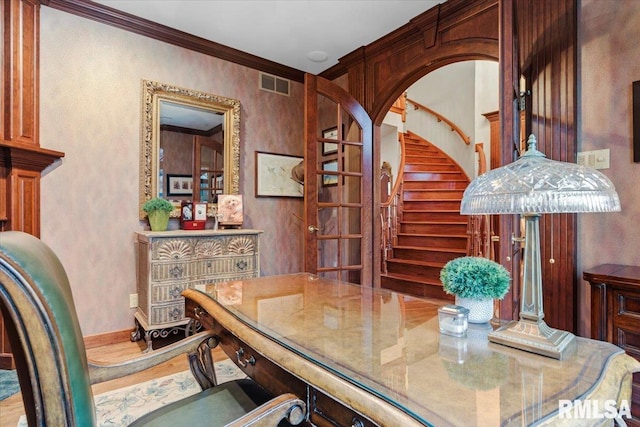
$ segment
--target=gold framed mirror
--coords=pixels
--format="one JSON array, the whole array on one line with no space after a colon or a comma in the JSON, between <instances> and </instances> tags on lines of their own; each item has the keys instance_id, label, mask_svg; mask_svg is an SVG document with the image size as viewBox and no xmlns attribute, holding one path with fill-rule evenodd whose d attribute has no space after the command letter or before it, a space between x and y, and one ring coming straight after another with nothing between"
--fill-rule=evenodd
<instances>
[{"instance_id":1,"label":"gold framed mirror","mask_svg":"<svg viewBox=\"0 0 640 427\"><path fill-rule=\"evenodd\" d=\"M140 176L140 198L139 209L141 221L147 217L141 206L148 200L155 197L167 198L178 208L183 201L207 202L207 216L214 216L218 194L239 194L240 114L240 102L234 99L148 80L142 80L142 89ZM175 209L170 216L178 218L180 209Z\"/></svg>"}]
</instances>

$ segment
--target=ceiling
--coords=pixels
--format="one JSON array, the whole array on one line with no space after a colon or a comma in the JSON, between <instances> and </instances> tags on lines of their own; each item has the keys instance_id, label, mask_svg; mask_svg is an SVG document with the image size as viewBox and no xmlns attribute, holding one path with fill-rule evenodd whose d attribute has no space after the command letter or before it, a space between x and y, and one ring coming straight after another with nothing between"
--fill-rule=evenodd
<instances>
[{"instance_id":1,"label":"ceiling","mask_svg":"<svg viewBox=\"0 0 640 427\"><path fill-rule=\"evenodd\" d=\"M412 18L446 0L126 0L93 0L96 2L157 23L306 72L318 74L336 64L341 57L374 41L409 22Z\"/></svg>"}]
</instances>

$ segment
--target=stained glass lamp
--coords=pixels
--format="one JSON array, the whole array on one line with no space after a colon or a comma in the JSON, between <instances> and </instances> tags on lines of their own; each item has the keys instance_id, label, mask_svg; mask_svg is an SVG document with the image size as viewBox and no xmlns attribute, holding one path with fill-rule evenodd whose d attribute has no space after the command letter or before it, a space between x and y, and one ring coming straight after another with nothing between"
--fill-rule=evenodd
<instances>
[{"instance_id":1,"label":"stained glass lamp","mask_svg":"<svg viewBox=\"0 0 640 427\"><path fill-rule=\"evenodd\" d=\"M611 181L599 171L575 164L547 159L544 154L537 150L535 136L531 135L527 142L527 151L515 162L489 171L473 180L464 192L461 204L461 214L522 214L525 220L525 247L519 320L508 323L489 334L489 341L562 360L569 351L576 336L568 332L549 327L544 320L540 247L539 220L541 213L615 212L621 210L618 196Z\"/></svg>"}]
</instances>

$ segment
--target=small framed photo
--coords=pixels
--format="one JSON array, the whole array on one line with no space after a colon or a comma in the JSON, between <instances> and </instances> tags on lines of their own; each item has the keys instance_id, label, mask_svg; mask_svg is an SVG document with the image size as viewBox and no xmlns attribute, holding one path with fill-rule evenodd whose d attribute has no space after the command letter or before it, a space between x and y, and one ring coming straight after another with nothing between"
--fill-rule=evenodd
<instances>
[{"instance_id":1,"label":"small framed photo","mask_svg":"<svg viewBox=\"0 0 640 427\"><path fill-rule=\"evenodd\" d=\"M218 197L217 212L219 220L219 224L224 225L242 225L243 221L243 204L242 195L219 195Z\"/></svg>"},{"instance_id":2,"label":"small framed photo","mask_svg":"<svg viewBox=\"0 0 640 427\"><path fill-rule=\"evenodd\" d=\"M191 175L183 175L167 174L167 196L191 196L193 192L193 179Z\"/></svg>"},{"instance_id":3,"label":"small framed photo","mask_svg":"<svg viewBox=\"0 0 640 427\"><path fill-rule=\"evenodd\" d=\"M193 203L194 207L194 220L197 221L206 221L207 219L207 203L203 202L195 202Z\"/></svg>"},{"instance_id":4,"label":"small framed photo","mask_svg":"<svg viewBox=\"0 0 640 427\"><path fill-rule=\"evenodd\" d=\"M206 214L207 210L207 203L201 202L195 202L185 201L181 203L180 220L181 228L185 230L200 230L205 229L207 216Z\"/></svg>"},{"instance_id":5,"label":"small framed photo","mask_svg":"<svg viewBox=\"0 0 640 427\"><path fill-rule=\"evenodd\" d=\"M322 186L326 187L331 186L336 186L338 183L338 174L332 175L322 175ZM322 171L338 172L338 160L330 160L332 161L322 162Z\"/></svg>"},{"instance_id":6,"label":"small framed photo","mask_svg":"<svg viewBox=\"0 0 640 427\"><path fill-rule=\"evenodd\" d=\"M322 154L327 155L337 153L338 145L337 143L322 142ZM332 127L322 131L322 138L327 139L338 140L338 132L337 127Z\"/></svg>"}]
</instances>

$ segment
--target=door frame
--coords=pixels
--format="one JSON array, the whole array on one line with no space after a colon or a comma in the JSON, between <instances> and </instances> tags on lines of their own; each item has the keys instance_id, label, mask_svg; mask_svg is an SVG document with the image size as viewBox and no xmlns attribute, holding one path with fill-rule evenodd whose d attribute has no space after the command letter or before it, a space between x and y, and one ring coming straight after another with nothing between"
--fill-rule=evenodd
<instances>
[{"instance_id":1,"label":"door frame","mask_svg":"<svg viewBox=\"0 0 640 427\"><path fill-rule=\"evenodd\" d=\"M365 110L354 97L341 87L330 81L318 76L306 74L305 79L305 186L304 209L305 215L304 234L304 270L313 273L317 273L318 257L318 246L317 231L313 231L310 227L318 227L317 215L318 207L318 167L319 138L317 102L318 93L336 102L340 107L340 114L337 118L337 123L340 129L339 135L348 130L342 126L342 111L348 113L361 129L361 156L362 162L359 168L361 172L360 203L361 207L360 228L360 283L365 286L371 286L374 274L372 260L370 253L372 236L367 225L373 223L373 181L374 173L372 166L372 121ZM337 268L341 268L341 259L337 259L336 264ZM339 207L343 204L343 200L338 200ZM338 243L343 239L339 236Z\"/></svg>"}]
</instances>

